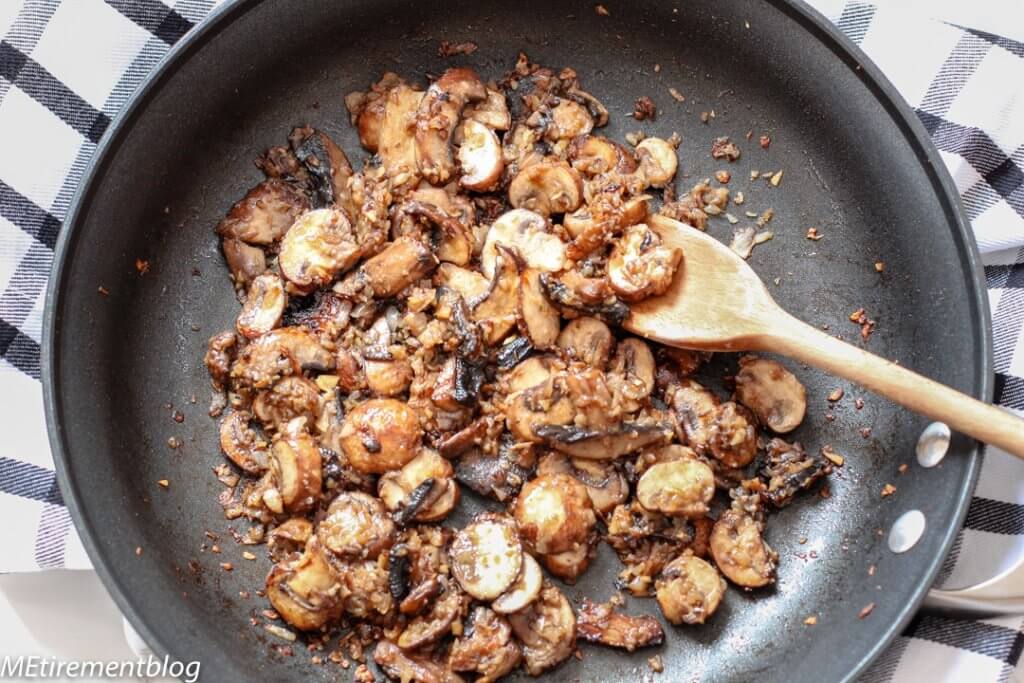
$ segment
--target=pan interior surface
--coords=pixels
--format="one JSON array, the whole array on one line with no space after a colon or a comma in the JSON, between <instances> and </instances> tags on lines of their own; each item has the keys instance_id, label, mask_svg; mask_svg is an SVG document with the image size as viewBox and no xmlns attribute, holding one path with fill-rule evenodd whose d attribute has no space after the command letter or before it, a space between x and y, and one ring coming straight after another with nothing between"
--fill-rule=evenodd
<instances>
[{"instance_id":1,"label":"pan interior surface","mask_svg":"<svg viewBox=\"0 0 1024 683\"><path fill-rule=\"evenodd\" d=\"M48 317L47 395L52 435L65 493L96 564L122 607L153 645L182 660L202 660L204 680L334 680L351 674L313 663L302 645L282 657L274 637L248 620L267 603L253 594L270 568L267 558L246 562L227 529L246 530L224 520L211 467L221 462L215 424L206 414L210 385L202 360L207 338L233 325L238 309L213 229L228 208L262 177L251 160L267 146L282 144L293 125L308 123L328 132L356 162L364 157L341 100L391 70L412 80L459 63L473 66L486 78L499 78L520 52L553 69L571 65L612 113L604 134L619 140L629 131L681 136L679 190L725 167L732 172L731 190L747 198L733 213L774 209L773 240L755 249L751 263L786 310L847 339L860 340L849 313L862 307L879 323L866 348L966 392L988 398L986 314L970 242L929 156L876 81L800 11L783 2L604 2L611 16L597 16L591 3L545 2L429 2L241 2L176 55L114 132L83 191L61 244ZM914 461L914 442L927 421L837 380L789 363L808 388L808 417L793 437L815 451L827 443L846 458L823 492L804 496L769 520L767 539L780 555L778 585L751 593L732 589L708 625L668 628L665 645L629 655L586 645L551 676L566 680L634 681L649 674L647 657L662 655L665 681L841 680L855 675L902 625L936 573L960 520L978 467L974 444L957 436L942 467L921 470ZM606 546L577 586L563 587L570 599L608 599L620 565ZM885 550L885 533L900 513L922 510L928 529L914 550L897 556ZM735 164L710 159L710 141L726 134L743 153ZM444 59L436 53L440 41L476 41L473 55ZM657 102L657 119L640 123L628 115L641 94ZM753 170L785 173L778 187L750 177ZM655 601L630 599L627 611L658 613ZM484 505L467 494L456 525ZM708 232L727 241L733 226L718 218ZM210 554L205 531L216 533L224 554ZM846 397L832 406L826 396L841 385ZM720 378L734 361L722 360L710 369ZM134 267L137 257L151 263L145 276ZM804 238L809 226L825 236L818 242ZM768 150L757 145L761 133L773 138ZM896 495L880 497L886 483L896 485ZM671 86L687 98L681 104L668 93ZM168 403L186 416L174 422Z\"/></svg>"}]
</instances>

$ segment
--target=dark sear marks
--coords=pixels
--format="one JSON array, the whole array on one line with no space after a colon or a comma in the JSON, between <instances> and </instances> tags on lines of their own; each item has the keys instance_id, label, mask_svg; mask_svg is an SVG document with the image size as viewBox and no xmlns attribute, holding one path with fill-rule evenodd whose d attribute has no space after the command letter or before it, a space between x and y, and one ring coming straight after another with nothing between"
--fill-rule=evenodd
<instances>
[{"instance_id":1,"label":"dark sear marks","mask_svg":"<svg viewBox=\"0 0 1024 683\"><path fill-rule=\"evenodd\" d=\"M797 377L773 359L741 357L731 397L700 385L694 375L711 354L658 346L619 330L634 303L665 293L686 257L647 226L651 199L661 194L663 211L701 230L729 205L729 189L703 181L677 199L678 138L631 137L629 146L596 134L610 115L570 68L555 72L520 56L513 70L494 83L465 67L449 68L425 86L388 73L364 92L346 94L345 103L369 158L357 169L325 131L303 124L255 161L266 177L229 210L216 229L241 309L231 329L211 337L206 355L222 451L231 464L218 467L226 516L247 518L252 540L265 539L274 565L266 580L266 598L289 627L317 634L348 625L387 676L401 681L494 681L518 669L539 676L577 652L577 639L630 652L663 642L664 631L657 618L623 613L620 600L572 605L553 577L570 585L586 572L601 542L610 545L624 565L615 585L637 597L654 597L668 623L701 624L715 617L730 583L749 591L774 583L778 557L767 541L767 515L829 474L839 455L820 456L775 436L793 431L806 415L807 393ZM458 530L446 526L461 502L464 487L497 503ZM724 138L714 146L718 157L730 159L739 151Z\"/></svg>"}]
</instances>

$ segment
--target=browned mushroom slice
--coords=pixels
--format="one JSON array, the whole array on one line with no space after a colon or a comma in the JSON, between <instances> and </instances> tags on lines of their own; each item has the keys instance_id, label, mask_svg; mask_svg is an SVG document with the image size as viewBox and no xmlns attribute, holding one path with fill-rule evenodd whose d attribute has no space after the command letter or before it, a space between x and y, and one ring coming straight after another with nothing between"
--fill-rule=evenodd
<instances>
[{"instance_id":1,"label":"browned mushroom slice","mask_svg":"<svg viewBox=\"0 0 1024 683\"><path fill-rule=\"evenodd\" d=\"M554 576L571 585L586 571L594 557L595 549L590 543L582 543L569 550L559 553L540 555L541 560L549 572Z\"/></svg>"},{"instance_id":2,"label":"browned mushroom slice","mask_svg":"<svg viewBox=\"0 0 1024 683\"><path fill-rule=\"evenodd\" d=\"M566 369L565 363L555 356L550 354L531 356L518 364L502 378L502 392L509 396L540 385L550 378L555 373Z\"/></svg>"},{"instance_id":3,"label":"browned mushroom slice","mask_svg":"<svg viewBox=\"0 0 1024 683\"><path fill-rule=\"evenodd\" d=\"M377 643L374 653L374 660L381 669L389 678L405 683L414 681L418 683L463 683L464 679L451 671L445 664L434 661L422 655L406 654L400 647L389 641L380 639Z\"/></svg>"},{"instance_id":4,"label":"browned mushroom slice","mask_svg":"<svg viewBox=\"0 0 1024 683\"><path fill-rule=\"evenodd\" d=\"M352 168L345 154L331 138L324 133L307 126L294 128L288 138L295 157L304 165L311 180L314 200L318 206L327 206L336 204L348 211L351 207L351 196L348 185L348 180L353 174Z\"/></svg>"},{"instance_id":5,"label":"browned mushroom slice","mask_svg":"<svg viewBox=\"0 0 1024 683\"><path fill-rule=\"evenodd\" d=\"M636 148L639 161L639 173L650 187L664 187L670 183L674 177L677 170L678 162L676 151L671 144L661 138L649 137L640 142Z\"/></svg>"},{"instance_id":6,"label":"browned mushroom slice","mask_svg":"<svg viewBox=\"0 0 1024 683\"><path fill-rule=\"evenodd\" d=\"M407 360L368 360L363 361L363 370L365 375L367 387L374 395L381 397L391 397L400 395L407 390L413 378L413 368Z\"/></svg>"},{"instance_id":7,"label":"browned mushroom slice","mask_svg":"<svg viewBox=\"0 0 1024 683\"><path fill-rule=\"evenodd\" d=\"M375 559L395 543L396 529L382 502L364 492L341 492L331 503L324 518L317 527L316 533L323 547L343 559L356 560Z\"/></svg>"},{"instance_id":8,"label":"browned mushroom slice","mask_svg":"<svg viewBox=\"0 0 1024 683\"><path fill-rule=\"evenodd\" d=\"M487 344L494 345L501 341L515 326L517 319L519 279L519 263L515 253L499 244L494 273L487 296L472 308L472 318L482 326Z\"/></svg>"},{"instance_id":9,"label":"browned mushroom slice","mask_svg":"<svg viewBox=\"0 0 1024 683\"><path fill-rule=\"evenodd\" d=\"M295 552L302 552L313 535L313 523L304 517L292 517L274 528L268 535L267 545L271 556L277 563Z\"/></svg>"},{"instance_id":10,"label":"browned mushroom slice","mask_svg":"<svg viewBox=\"0 0 1024 683\"><path fill-rule=\"evenodd\" d=\"M384 118L378 134L378 152L381 158L384 171L394 189L400 194L402 190L410 188L420 178L416 157L416 140L415 136L416 114L424 97L424 93L413 89L405 84L400 84L386 92Z\"/></svg>"},{"instance_id":11,"label":"browned mushroom slice","mask_svg":"<svg viewBox=\"0 0 1024 683\"><path fill-rule=\"evenodd\" d=\"M295 375L283 378L274 384L271 389L259 392L252 404L253 412L264 426L275 431L280 431L292 420L298 417L305 417L308 424L313 424L319 412L321 396L317 385L304 377Z\"/></svg>"},{"instance_id":12,"label":"browned mushroom slice","mask_svg":"<svg viewBox=\"0 0 1024 683\"><path fill-rule=\"evenodd\" d=\"M574 457L592 459L613 459L649 446L667 443L673 435L672 424L666 421L651 420L639 422L623 422L612 428L602 431L590 430L570 425L541 424L534 428L533 432L548 446Z\"/></svg>"},{"instance_id":13,"label":"browned mushroom slice","mask_svg":"<svg viewBox=\"0 0 1024 683\"><path fill-rule=\"evenodd\" d=\"M280 433L272 445L270 467L274 488L264 495L264 503L274 512L301 512L310 508L320 499L322 482L321 454L315 440L306 431L306 418L296 418Z\"/></svg>"},{"instance_id":14,"label":"browned mushroom slice","mask_svg":"<svg viewBox=\"0 0 1024 683\"><path fill-rule=\"evenodd\" d=\"M739 370L736 375L736 394L739 402L751 409L760 422L777 433L787 433L796 428L804 418L806 411L806 390L800 381L780 363L774 360L752 356L745 356L740 359Z\"/></svg>"},{"instance_id":15,"label":"browned mushroom slice","mask_svg":"<svg viewBox=\"0 0 1024 683\"><path fill-rule=\"evenodd\" d=\"M287 298L282 281L276 274L263 274L256 278L249 288L246 301L236 321L236 327L243 336L252 339L268 332L276 327L279 323L287 302Z\"/></svg>"},{"instance_id":16,"label":"browned mushroom slice","mask_svg":"<svg viewBox=\"0 0 1024 683\"><path fill-rule=\"evenodd\" d=\"M664 632L657 619L648 615L632 616L619 611L610 603L597 604L585 597L577 614L577 630L579 637L586 641L623 649L631 653L639 648L661 644L664 639Z\"/></svg>"},{"instance_id":17,"label":"browned mushroom slice","mask_svg":"<svg viewBox=\"0 0 1024 683\"><path fill-rule=\"evenodd\" d=\"M670 286L683 257L682 249L662 246L660 237L643 223L627 228L623 235L616 243L608 262L607 271L608 280L618 296L629 302L637 302L649 297L663 294Z\"/></svg>"},{"instance_id":18,"label":"browned mushroom slice","mask_svg":"<svg viewBox=\"0 0 1024 683\"><path fill-rule=\"evenodd\" d=\"M513 207L529 209L543 216L568 213L577 209L582 201L582 182L578 173L565 162L555 159L546 159L520 169L509 185L509 201Z\"/></svg>"},{"instance_id":19,"label":"browned mushroom slice","mask_svg":"<svg viewBox=\"0 0 1024 683\"><path fill-rule=\"evenodd\" d=\"M536 560L527 553L523 553L523 564L519 576L509 589L493 601L491 606L497 612L503 614L511 614L522 610L539 597L544 579L542 570Z\"/></svg>"},{"instance_id":20,"label":"browned mushroom slice","mask_svg":"<svg viewBox=\"0 0 1024 683\"><path fill-rule=\"evenodd\" d=\"M478 600L489 601L498 597L511 587L519 575L522 566L523 550L513 521L506 516L494 513L482 513L456 535L449 552L451 558L453 574L465 592Z\"/></svg>"},{"instance_id":21,"label":"browned mushroom slice","mask_svg":"<svg viewBox=\"0 0 1024 683\"><path fill-rule=\"evenodd\" d=\"M666 619L674 624L701 624L716 611L726 591L726 583L713 565L687 551L683 555L670 562L656 581L657 600Z\"/></svg>"},{"instance_id":22,"label":"browned mushroom slice","mask_svg":"<svg viewBox=\"0 0 1024 683\"><path fill-rule=\"evenodd\" d=\"M607 108L592 94L579 88L575 83L566 90L566 95L570 98L586 107L588 111L594 119L594 125L601 128L607 124L609 115Z\"/></svg>"},{"instance_id":23,"label":"browned mushroom slice","mask_svg":"<svg viewBox=\"0 0 1024 683\"><path fill-rule=\"evenodd\" d=\"M832 464L823 456L806 452L800 443L791 444L779 438L775 438L768 442L766 450L766 460L759 473L767 484L766 498L775 506L780 508L789 504L796 493L810 487L819 479L829 474L832 470Z\"/></svg>"},{"instance_id":24,"label":"browned mushroom slice","mask_svg":"<svg viewBox=\"0 0 1024 683\"><path fill-rule=\"evenodd\" d=\"M539 598L527 608L509 616L509 622L515 634L522 644L527 671L530 675L537 676L566 659L571 655L576 645L576 618L571 606L560 590L551 583L545 582Z\"/></svg>"},{"instance_id":25,"label":"browned mushroom slice","mask_svg":"<svg viewBox=\"0 0 1024 683\"><path fill-rule=\"evenodd\" d=\"M418 453L422 437L422 431L417 414L406 403L392 399L372 399L357 406L349 412L341 429L341 446L351 465L359 472L380 474L401 468Z\"/></svg>"},{"instance_id":26,"label":"browned mushroom slice","mask_svg":"<svg viewBox=\"0 0 1024 683\"><path fill-rule=\"evenodd\" d=\"M455 411L465 407L472 407L478 402L480 390L485 380L483 367L477 363L473 363L459 356L450 356L442 367L431 394L431 401L444 410Z\"/></svg>"},{"instance_id":27,"label":"browned mushroom slice","mask_svg":"<svg viewBox=\"0 0 1024 683\"><path fill-rule=\"evenodd\" d=\"M305 188L309 187L310 179L308 172L288 146L275 146L267 149L264 153L254 160L254 164L269 178L281 179L293 182L300 187Z\"/></svg>"},{"instance_id":28,"label":"browned mushroom slice","mask_svg":"<svg viewBox=\"0 0 1024 683\"><path fill-rule=\"evenodd\" d=\"M521 651L517 643L512 639L511 628L506 619L485 606L477 606L474 611L466 635L457 639L452 646L449 658L449 666L456 671L470 671L480 673L481 677L477 679L477 683L490 683L511 672L521 661Z\"/></svg>"},{"instance_id":29,"label":"browned mushroom slice","mask_svg":"<svg viewBox=\"0 0 1024 683\"><path fill-rule=\"evenodd\" d=\"M629 313L629 307L617 297L605 278L588 278L581 275L576 269L559 273L541 273L541 280L548 298L559 307L570 310L574 315L582 314L598 317L607 322L616 325L622 325Z\"/></svg>"},{"instance_id":30,"label":"browned mushroom slice","mask_svg":"<svg viewBox=\"0 0 1024 683\"><path fill-rule=\"evenodd\" d=\"M235 464L249 474L258 475L263 473L267 469L269 453L267 445L249 425L253 415L245 411L235 411L223 419L220 426L220 446L227 457Z\"/></svg>"},{"instance_id":31,"label":"browned mushroom slice","mask_svg":"<svg viewBox=\"0 0 1024 683\"><path fill-rule=\"evenodd\" d=\"M301 557L274 566L267 578L266 585L267 596L275 610L289 624L301 630L315 630L339 615L340 609L338 579L324 557L323 552L316 540L311 539Z\"/></svg>"},{"instance_id":32,"label":"browned mushroom slice","mask_svg":"<svg viewBox=\"0 0 1024 683\"><path fill-rule=\"evenodd\" d=\"M504 93L488 88L486 94L486 98L482 101L467 105L463 112L464 119L476 121L495 131L504 131L509 129L511 125L511 117Z\"/></svg>"},{"instance_id":33,"label":"browned mushroom slice","mask_svg":"<svg viewBox=\"0 0 1024 683\"><path fill-rule=\"evenodd\" d=\"M206 353L204 357L204 363L210 376L213 387L219 391L224 391L230 378L231 366L238 343L237 335L229 330L218 333L209 339Z\"/></svg>"},{"instance_id":34,"label":"browned mushroom slice","mask_svg":"<svg viewBox=\"0 0 1024 683\"><path fill-rule=\"evenodd\" d=\"M563 224L567 231L574 239L567 248L567 254L571 259L579 261L610 243L614 244L617 236L628 227L645 221L649 214L650 195L640 195L625 199L621 198L622 188L613 185L611 190L602 192L591 199L590 203L563 218Z\"/></svg>"},{"instance_id":35,"label":"browned mushroom slice","mask_svg":"<svg viewBox=\"0 0 1024 683\"><path fill-rule=\"evenodd\" d=\"M504 162L501 145L493 130L481 123L468 119L462 126L463 138L458 151L458 159L462 174L459 180L460 185L469 190L483 192L493 190L500 179L504 168Z\"/></svg>"},{"instance_id":36,"label":"browned mushroom slice","mask_svg":"<svg viewBox=\"0 0 1024 683\"><path fill-rule=\"evenodd\" d=\"M757 440L753 417L747 409L731 401L720 405L708 433L708 442L712 455L728 468L743 468L755 458L757 449Z\"/></svg>"},{"instance_id":37,"label":"browned mushroom slice","mask_svg":"<svg viewBox=\"0 0 1024 683\"><path fill-rule=\"evenodd\" d=\"M224 237L237 239L250 244L269 245L281 238L300 215L310 208L309 199L293 184L280 180L272 179L263 182L251 189L242 200L236 203L217 227L217 232Z\"/></svg>"},{"instance_id":38,"label":"browned mushroom slice","mask_svg":"<svg viewBox=\"0 0 1024 683\"><path fill-rule=\"evenodd\" d=\"M602 371L607 367L615 342L614 337L609 327L599 319L591 317L579 317L569 322L561 331L557 339L557 346L566 352L569 358L585 363L589 366Z\"/></svg>"},{"instance_id":39,"label":"browned mushroom slice","mask_svg":"<svg viewBox=\"0 0 1024 683\"><path fill-rule=\"evenodd\" d=\"M585 135L575 138L569 148L568 153L573 167L583 174L589 177L599 176L612 171L626 174L631 173L636 169L636 161L633 156L618 144L602 136Z\"/></svg>"},{"instance_id":40,"label":"browned mushroom slice","mask_svg":"<svg viewBox=\"0 0 1024 683\"><path fill-rule=\"evenodd\" d=\"M450 147L451 139L464 107L470 102L484 100L488 94L479 76L471 69L462 67L449 69L430 86L417 111L415 132L417 165L423 176L434 185L443 185L451 178L455 169Z\"/></svg>"},{"instance_id":41,"label":"browned mushroom slice","mask_svg":"<svg viewBox=\"0 0 1024 683\"><path fill-rule=\"evenodd\" d=\"M340 562L327 555L327 560L333 564L342 584L342 589L344 610L353 617L361 619L378 619L392 611L395 603L388 589L388 571L379 560L369 560Z\"/></svg>"},{"instance_id":42,"label":"browned mushroom slice","mask_svg":"<svg viewBox=\"0 0 1024 683\"><path fill-rule=\"evenodd\" d=\"M709 511L708 505L715 494L715 482L713 470L704 463L697 460L684 459L655 464L645 471L637 485L637 499L646 509L671 516L700 517Z\"/></svg>"},{"instance_id":43,"label":"browned mushroom slice","mask_svg":"<svg viewBox=\"0 0 1024 683\"><path fill-rule=\"evenodd\" d=\"M266 255L262 248L248 244L238 239L226 237L222 240L222 250L233 281L236 287L245 287L266 271Z\"/></svg>"},{"instance_id":44,"label":"browned mushroom slice","mask_svg":"<svg viewBox=\"0 0 1024 683\"><path fill-rule=\"evenodd\" d=\"M525 168L544 159L544 148L540 140L540 132L536 129L519 123L509 132L504 135L503 142L503 154L506 172L506 177L513 177Z\"/></svg>"},{"instance_id":45,"label":"browned mushroom slice","mask_svg":"<svg viewBox=\"0 0 1024 683\"><path fill-rule=\"evenodd\" d=\"M231 369L231 377L235 382L254 389L264 389L273 385L280 377L300 373L305 370L325 372L335 367L335 357L322 346L315 336L303 327L287 327L276 329L260 337L244 348Z\"/></svg>"},{"instance_id":46,"label":"browned mushroom slice","mask_svg":"<svg viewBox=\"0 0 1024 683\"><path fill-rule=\"evenodd\" d=\"M540 272L534 269L526 268L520 276L519 301L519 322L520 330L530 341L533 347L539 350L544 350L554 346L561 330L561 320L559 312L548 300L540 280Z\"/></svg>"},{"instance_id":47,"label":"browned mushroom slice","mask_svg":"<svg viewBox=\"0 0 1024 683\"><path fill-rule=\"evenodd\" d=\"M613 384L618 394L634 404L626 408L627 412L632 412L631 408L640 409L638 402L648 397L655 389L655 358L648 345L640 339L631 337L621 341L618 345L608 373L609 382Z\"/></svg>"},{"instance_id":48,"label":"browned mushroom slice","mask_svg":"<svg viewBox=\"0 0 1024 683\"><path fill-rule=\"evenodd\" d=\"M279 262L283 275L300 290L309 290L329 284L338 273L348 269L357 262L363 250L357 242L348 219L342 210L325 208L307 212L295 221L282 240Z\"/></svg>"},{"instance_id":49,"label":"browned mushroom slice","mask_svg":"<svg viewBox=\"0 0 1024 683\"><path fill-rule=\"evenodd\" d=\"M449 209L442 209L440 204L435 204L417 199L411 199L402 204L396 212L396 217L407 216L425 221L431 225L432 229L421 237L425 241L429 241L434 247L439 260L462 266L468 264L474 254L475 238L471 228L473 217L469 211L463 213L453 200L449 198L445 192L440 192L445 195L444 203ZM424 195L429 193L418 189L415 194Z\"/></svg>"},{"instance_id":50,"label":"browned mushroom slice","mask_svg":"<svg viewBox=\"0 0 1024 683\"><path fill-rule=\"evenodd\" d=\"M537 464L537 476L560 473L571 475L586 486L591 503L597 514L606 514L625 501L629 494L629 486L621 472L610 462L570 458L562 453L553 451L544 455Z\"/></svg>"},{"instance_id":51,"label":"browned mushroom slice","mask_svg":"<svg viewBox=\"0 0 1024 683\"><path fill-rule=\"evenodd\" d=\"M777 555L763 539L761 526L749 515L731 509L724 512L715 523L710 538L710 550L717 567L730 581L744 588L757 588L774 582Z\"/></svg>"},{"instance_id":52,"label":"browned mushroom slice","mask_svg":"<svg viewBox=\"0 0 1024 683\"><path fill-rule=\"evenodd\" d=\"M374 83L368 92L351 92L345 96L345 103L350 115L350 122L357 128L361 144L369 151L374 153L378 151L380 132L384 124L388 93L394 88L405 83L397 74L390 72L385 72L378 82Z\"/></svg>"},{"instance_id":53,"label":"browned mushroom slice","mask_svg":"<svg viewBox=\"0 0 1024 683\"><path fill-rule=\"evenodd\" d=\"M481 269L485 276L493 277L499 244L514 249L527 266L540 271L553 272L561 270L564 266L566 245L557 236L551 233L546 219L537 213L526 209L514 209L503 214L489 227L481 254Z\"/></svg>"},{"instance_id":54,"label":"browned mushroom slice","mask_svg":"<svg viewBox=\"0 0 1024 683\"><path fill-rule=\"evenodd\" d=\"M563 378L552 378L536 386L516 394L505 406L505 421L508 429L518 440L539 443L544 441L537 431L539 426L564 426L572 423L579 410L565 390Z\"/></svg>"},{"instance_id":55,"label":"browned mushroom slice","mask_svg":"<svg viewBox=\"0 0 1024 683\"><path fill-rule=\"evenodd\" d=\"M381 477L378 483L378 494L388 510L395 512L404 511L415 505L416 509L402 517L421 522L433 522L442 519L448 515L458 502L460 495L458 486L453 480L454 470L450 462L435 451L424 449L421 453L397 471L388 472ZM413 495L427 480L433 480L430 489L421 499L413 501Z\"/></svg>"},{"instance_id":56,"label":"browned mushroom slice","mask_svg":"<svg viewBox=\"0 0 1024 683\"><path fill-rule=\"evenodd\" d=\"M335 290L340 294L350 296L367 286L374 297L380 299L392 298L412 283L430 274L437 265L438 261L428 246L411 237L403 236L395 240L382 251L364 262L357 271L335 286Z\"/></svg>"},{"instance_id":57,"label":"browned mushroom slice","mask_svg":"<svg viewBox=\"0 0 1024 683\"><path fill-rule=\"evenodd\" d=\"M570 140L579 136L585 136L590 133L594 126L593 119L585 107L570 99L564 99L551 109L544 133L544 138L554 143L561 140Z\"/></svg>"},{"instance_id":58,"label":"browned mushroom slice","mask_svg":"<svg viewBox=\"0 0 1024 683\"><path fill-rule=\"evenodd\" d=\"M679 386L672 388L665 395L675 412L684 434L689 446L702 455L708 452L711 428L717 416L719 401L714 394L693 380L684 380Z\"/></svg>"},{"instance_id":59,"label":"browned mushroom slice","mask_svg":"<svg viewBox=\"0 0 1024 683\"><path fill-rule=\"evenodd\" d=\"M450 263L440 263L434 277L434 282L438 285L449 289L459 294L470 308L486 297L490 288L490 281L479 272L460 267Z\"/></svg>"},{"instance_id":60,"label":"browned mushroom slice","mask_svg":"<svg viewBox=\"0 0 1024 683\"><path fill-rule=\"evenodd\" d=\"M418 616L409 623L402 632L397 641L398 646L404 650L413 650L430 645L451 632L452 623L461 618L463 609L468 601L466 597L456 585L451 584L433 603L428 613Z\"/></svg>"},{"instance_id":61,"label":"browned mushroom slice","mask_svg":"<svg viewBox=\"0 0 1024 683\"><path fill-rule=\"evenodd\" d=\"M543 554L564 552L586 543L596 521L586 489L577 479L565 474L550 474L537 477L524 485L517 500L514 512L520 534L530 549Z\"/></svg>"}]
</instances>

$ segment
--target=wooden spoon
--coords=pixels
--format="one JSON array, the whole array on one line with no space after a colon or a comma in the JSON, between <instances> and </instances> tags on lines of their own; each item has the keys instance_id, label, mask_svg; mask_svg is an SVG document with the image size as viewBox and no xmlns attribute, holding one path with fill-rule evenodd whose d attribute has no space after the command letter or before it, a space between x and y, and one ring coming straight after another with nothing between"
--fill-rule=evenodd
<instances>
[{"instance_id":1,"label":"wooden spoon","mask_svg":"<svg viewBox=\"0 0 1024 683\"><path fill-rule=\"evenodd\" d=\"M786 355L861 385L916 412L946 423L950 428L1024 458L1024 421L1001 409L971 397L840 340L789 315L775 303L762 281L744 260L722 243L694 228L662 216L652 216L648 222L667 245L680 247L684 252L683 265L666 294L634 304L624 326L636 334L670 346L711 351L766 351Z\"/></svg>"}]
</instances>

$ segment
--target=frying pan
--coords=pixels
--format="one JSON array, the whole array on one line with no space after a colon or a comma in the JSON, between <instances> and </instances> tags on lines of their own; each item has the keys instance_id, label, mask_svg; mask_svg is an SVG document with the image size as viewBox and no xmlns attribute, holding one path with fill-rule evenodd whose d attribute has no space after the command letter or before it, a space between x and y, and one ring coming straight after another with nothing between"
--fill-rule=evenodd
<instances>
[{"instance_id":1,"label":"frying pan","mask_svg":"<svg viewBox=\"0 0 1024 683\"><path fill-rule=\"evenodd\" d=\"M59 241L45 318L44 375L50 437L65 498L99 574L128 618L153 648L183 660L202 660L204 681L332 680L349 675L332 665L315 667L301 646L288 658L271 647L281 642L248 622L265 600L239 594L262 585L270 561L243 561L216 500L221 487L209 469L220 461L214 421L207 417L208 379L201 360L208 336L232 326L237 307L212 227L259 177L251 159L304 121L325 130L357 160L361 153L341 102L345 92L364 88L387 69L414 78L465 63L494 78L508 69L521 49L545 66L573 66L613 113L606 134L618 139L631 130L682 135L679 187L683 189L725 165L708 156L712 137L729 134L744 154L730 169L749 210L775 209L774 240L756 249L751 263L789 312L850 339L858 334L848 314L861 306L879 323L868 348L980 399L991 398L989 318L977 252L954 189L923 128L875 66L813 10L797 1L604 2L611 15L596 14L593 4L555 0L412 2L357 0L347 2L243 0L225 5L172 51L111 127L87 172ZM750 594L731 589L718 614L704 627L669 628L664 646L631 655L587 646L552 675L564 680L633 681L647 673L646 657L662 654L666 680L849 680L862 671L910 619L937 573L964 515L980 463L976 444L956 435L941 467L920 469L912 454L925 420L813 370L795 367L809 390L809 417L794 437L815 451L827 442L848 459L831 477L828 494L806 495L771 519L766 536L781 556L777 586ZM925 513L927 531L910 553L888 552L884 536L900 514L913 508ZM612 592L618 561L604 547L594 566L567 595L606 599ZM439 40L477 42L478 52L451 60L436 55ZM658 103L658 119L641 124L627 116L641 94ZM753 170L785 170L780 187L747 180ZM202 551L207 529L220 537L223 555ZM484 504L468 495L455 525ZM653 600L630 600L629 611L656 612ZM826 396L843 385L847 398L830 409ZM731 225L715 220L709 232L727 240ZM811 225L826 236L816 243L804 238ZM761 132L773 138L767 151L756 144ZM879 496L885 483L897 485L895 496ZM149 260L149 272L139 275L135 259ZM669 96L669 86L686 95L683 104ZM174 422L168 403L185 415Z\"/></svg>"}]
</instances>

